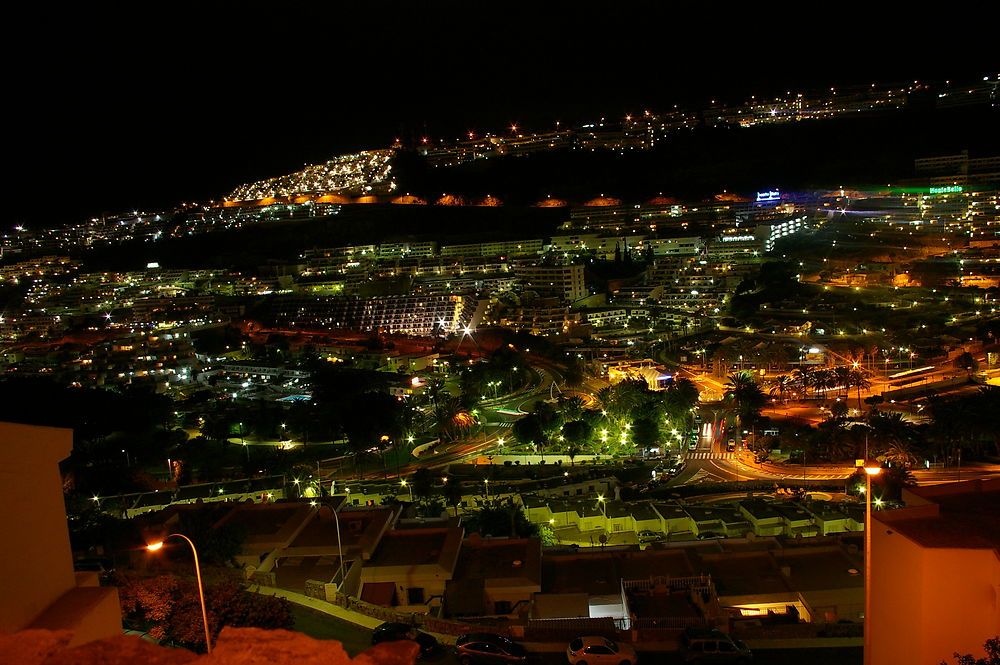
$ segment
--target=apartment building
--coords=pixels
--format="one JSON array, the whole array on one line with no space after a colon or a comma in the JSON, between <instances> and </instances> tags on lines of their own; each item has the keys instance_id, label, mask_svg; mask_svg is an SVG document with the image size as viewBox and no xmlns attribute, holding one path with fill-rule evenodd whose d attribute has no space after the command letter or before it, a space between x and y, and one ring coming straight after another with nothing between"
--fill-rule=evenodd
<instances>
[{"instance_id":1,"label":"apartment building","mask_svg":"<svg viewBox=\"0 0 1000 665\"><path fill-rule=\"evenodd\" d=\"M514 272L517 286L524 292L533 292L539 297L545 298L552 297L567 303L572 303L587 296L588 292L584 280L584 266L579 264L549 266L539 265L515 265Z\"/></svg>"}]
</instances>

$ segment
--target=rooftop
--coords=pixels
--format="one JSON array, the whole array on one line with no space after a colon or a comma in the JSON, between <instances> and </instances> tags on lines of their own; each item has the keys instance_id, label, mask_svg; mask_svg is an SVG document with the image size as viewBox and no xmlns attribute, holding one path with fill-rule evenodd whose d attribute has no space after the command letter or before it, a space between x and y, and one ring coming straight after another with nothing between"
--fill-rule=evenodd
<instances>
[{"instance_id":1,"label":"rooftop","mask_svg":"<svg viewBox=\"0 0 1000 665\"><path fill-rule=\"evenodd\" d=\"M873 514L873 518L923 547L937 548L993 549L1000 552L1000 480L975 480L965 482L914 488L908 491L905 497L909 507L895 510L878 511Z\"/></svg>"},{"instance_id":2,"label":"rooftop","mask_svg":"<svg viewBox=\"0 0 1000 665\"><path fill-rule=\"evenodd\" d=\"M455 579L470 578L493 579L521 578L539 584L541 579L541 546L538 538L513 539L483 539L475 534L464 541L455 575Z\"/></svg>"},{"instance_id":3,"label":"rooftop","mask_svg":"<svg viewBox=\"0 0 1000 665\"><path fill-rule=\"evenodd\" d=\"M462 527L453 528L421 529L398 531L390 531L386 533L368 563L368 567L381 566L415 566L441 563L443 554L457 546L452 542L457 537L460 541L463 531Z\"/></svg>"}]
</instances>

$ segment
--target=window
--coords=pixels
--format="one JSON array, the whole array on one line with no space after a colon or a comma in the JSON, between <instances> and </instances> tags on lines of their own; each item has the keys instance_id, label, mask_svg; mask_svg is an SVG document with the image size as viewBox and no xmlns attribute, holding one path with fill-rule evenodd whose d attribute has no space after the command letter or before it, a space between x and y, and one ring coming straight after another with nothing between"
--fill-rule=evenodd
<instances>
[{"instance_id":1,"label":"window","mask_svg":"<svg viewBox=\"0 0 1000 665\"><path fill-rule=\"evenodd\" d=\"M494 614L510 614L511 610L511 603L508 601L496 601L494 604Z\"/></svg>"},{"instance_id":2,"label":"window","mask_svg":"<svg viewBox=\"0 0 1000 665\"><path fill-rule=\"evenodd\" d=\"M418 605L424 603L424 588L410 588L407 590L408 602L409 605Z\"/></svg>"}]
</instances>

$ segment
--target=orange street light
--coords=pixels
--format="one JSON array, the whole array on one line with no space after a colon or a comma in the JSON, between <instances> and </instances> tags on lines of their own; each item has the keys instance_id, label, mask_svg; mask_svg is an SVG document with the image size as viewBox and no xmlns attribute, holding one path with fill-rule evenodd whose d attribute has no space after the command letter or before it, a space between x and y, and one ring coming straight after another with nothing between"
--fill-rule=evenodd
<instances>
[{"instance_id":1,"label":"orange street light","mask_svg":"<svg viewBox=\"0 0 1000 665\"><path fill-rule=\"evenodd\" d=\"M881 473L881 467L872 461L864 460L857 460L856 465L864 469L866 478L865 493L866 510L865 515L864 564L864 623L863 658L865 665L870 665L872 656L871 607L872 603L871 584L871 554L872 505L871 478Z\"/></svg>"},{"instance_id":2,"label":"orange street light","mask_svg":"<svg viewBox=\"0 0 1000 665\"><path fill-rule=\"evenodd\" d=\"M156 551L162 548L166 539L175 536L184 539L190 546L193 552L200 603L203 617L203 623L205 632L207 653L211 655L211 643L203 586L200 571L199 561L197 551L194 544L187 536L177 533L167 535L163 540L146 545L149 551Z\"/></svg>"}]
</instances>

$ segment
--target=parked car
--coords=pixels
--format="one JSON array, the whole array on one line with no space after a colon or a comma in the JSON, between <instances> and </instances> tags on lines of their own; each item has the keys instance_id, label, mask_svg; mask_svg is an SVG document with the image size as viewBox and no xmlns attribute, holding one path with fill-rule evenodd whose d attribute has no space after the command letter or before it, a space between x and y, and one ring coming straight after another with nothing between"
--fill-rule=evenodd
<instances>
[{"instance_id":1,"label":"parked car","mask_svg":"<svg viewBox=\"0 0 1000 665\"><path fill-rule=\"evenodd\" d=\"M681 637L681 656L682 662L703 665L708 665L714 663L735 663L741 665L749 665L752 661L752 652L742 641L733 639L725 633L717 629L695 628L690 627L685 629Z\"/></svg>"},{"instance_id":2,"label":"parked car","mask_svg":"<svg viewBox=\"0 0 1000 665\"><path fill-rule=\"evenodd\" d=\"M569 643L566 652L568 662L572 665L633 665L637 660L637 655L632 645L625 643L618 643L600 636L585 636L576 639Z\"/></svg>"},{"instance_id":3,"label":"parked car","mask_svg":"<svg viewBox=\"0 0 1000 665\"><path fill-rule=\"evenodd\" d=\"M456 656L461 665L471 665L475 663L485 663L489 664L500 663L505 664L512 663L517 664L524 663L527 659L527 653L523 646L503 636L490 633L472 633L457 637L455 648Z\"/></svg>"},{"instance_id":4,"label":"parked car","mask_svg":"<svg viewBox=\"0 0 1000 665\"><path fill-rule=\"evenodd\" d=\"M643 530L638 532L637 536L640 543L645 543L656 542L664 540L666 537L664 533L650 530Z\"/></svg>"},{"instance_id":5,"label":"parked car","mask_svg":"<svg viewBox=\"0 0 1000 665\"><path fill-rule=\"evenodd\" d=\"M417 660L435 655L440 649L439 643L433 636L418 630L412 626L404 623L387 622L380 625L372 631L372 645L384 642L404 640L416 641L420 649L417 656Z\"/></svg>"}]
</instances>

